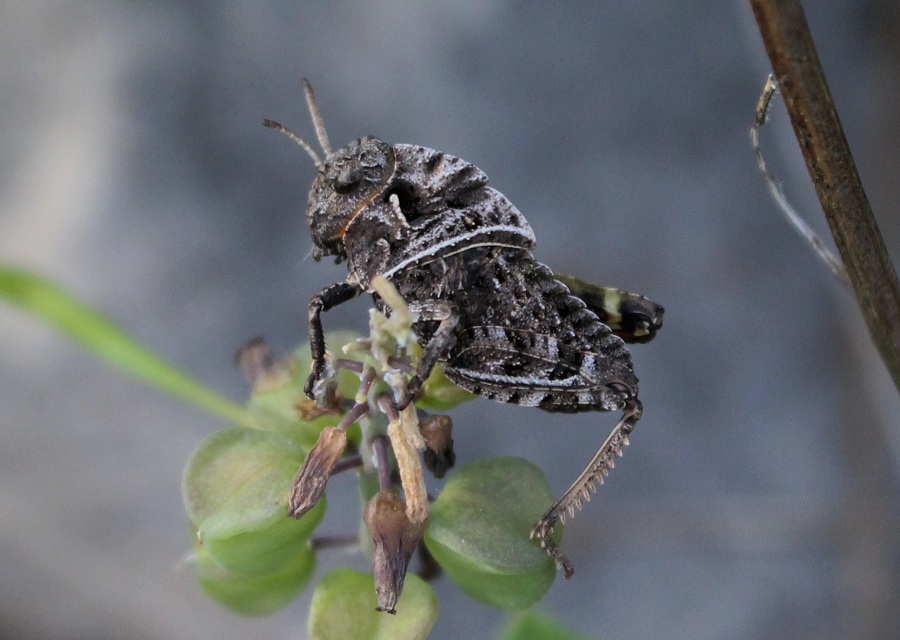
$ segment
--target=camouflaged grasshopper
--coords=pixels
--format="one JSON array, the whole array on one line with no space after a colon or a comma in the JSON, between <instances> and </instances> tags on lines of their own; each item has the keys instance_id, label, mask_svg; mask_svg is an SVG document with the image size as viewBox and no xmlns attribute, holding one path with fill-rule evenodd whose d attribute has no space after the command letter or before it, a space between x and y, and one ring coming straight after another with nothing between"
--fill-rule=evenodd
<instances>
[{"instance_id":1,"label":"camouflaged grasshopper","mask_svg":"<svg viewBox=\"0 0 900 640\"><path fill-rule=\"evenodd\" d=\"M571 278L557 276L531 256L536 239L528 222L506 197L488 185L488 177L476 166L452 155L410 144L390 144L367 135L333 152L310 85L303 80L307 101L324 159L304 140L275 121L263 121L301 145L315 162L318 172L308 199L307 214L316 260L329 255L348 262L348 280L325 288L309 303L309 332L313 365L305 390L311 398L326 369L326 352L320 314L365 292L373 294L377 308L384 310L383 303L370 285L377 274L394 284L416 319L413 329L424 351L397 407L403 408L414 399L434 366L440 361L447 378L472 393L501 402L538 407L549 412L623 411L622 417L574 483L540 519L531 532L570 578L574 569L549 536L556 523L573 514L613 466L643 411L627 343L648 342L662 325L663 308L644 297L616 289L599 287Z\"/></svg>"}]
</instances>

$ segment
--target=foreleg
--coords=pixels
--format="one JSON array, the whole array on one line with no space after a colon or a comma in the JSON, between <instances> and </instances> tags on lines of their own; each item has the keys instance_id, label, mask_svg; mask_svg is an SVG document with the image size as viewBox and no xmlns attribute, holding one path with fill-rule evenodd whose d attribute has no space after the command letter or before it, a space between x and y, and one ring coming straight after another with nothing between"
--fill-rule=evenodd
<instances>
[{"instance_id":1,"label":"foreleg","mask_svg":"<svg viewBox=\"0 0 900 640\"><path fill-rule=\"evenodd\" d=\"M455 306L445 301L434 301L432 302L410 304L410 310L417 318L417 322L428 321L440 321L439 326L424 349L413 375L408 382L406 395L398 404L398 408L402 410L412 401L421 389L422 384L429 376L438 360L451 349L456 340L455 332L459 324L460 316Z\"/></svg>"},{"instance_id":2,"label":"foreleg","mask_svg":"<svg viewBox=\"0 0 900 640\"><path fill-rule=\"evenodd\" d=\"M312 365L312 371L305 385L304 390L307 396L314 399L314 386L321 378L324 372L325 364L325 344L324 333L320 317L322 312L327 311L358 296L363 291L359 285L344 282L328 286L310 300L308 325Z\"/></svg>"}]
</instances>

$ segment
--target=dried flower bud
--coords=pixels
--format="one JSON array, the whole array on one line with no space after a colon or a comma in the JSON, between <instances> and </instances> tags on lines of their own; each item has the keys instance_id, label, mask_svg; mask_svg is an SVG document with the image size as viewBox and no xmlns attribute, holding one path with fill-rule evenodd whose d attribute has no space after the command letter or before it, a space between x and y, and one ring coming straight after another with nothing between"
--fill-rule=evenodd
<instances>
[{"instance_id":1,"label":"dried flower bud","mask_svg":"<svg viewBox=\"0 0 900 640\"><path fill-rule=\"evenodd\" d=\"M324 491L327 481L330 476L335 465L340 458L347 444L347 435L345 430L338 427L326 427L321 433L316 443L309 453L293 481L288 511L289 515L295 518L299 518L316 504Z\"/></svg>"},{"instance_id":2,"label":"dried flower bud","mask_svg":"<svg viewBox=\"0 0 900 640\"><path fill-rule=\"evenodd\" d=\"M419 421L419 428L425 441L424 461L426 466L436 478L442 478L448 470L454 466L455 460L455 454L453 450L452 429L452 419L446 415L429 415Z\"/></svg>"},{"instance_id":3,"label":"dried flower bud","mask_svg":"<svg viewBox=\"0 0 900 640\"><path fill-rule=\"evenodd\" d=\"M240 367L249 383L254 383L269 371L271 370L274 364L274 357L271 350L262 337L255 337L242 347L238 351L235 356L235 361Z\"/></svg>"},{"instance_id":4,"label":"dried flower bud","mask_svg":"<svg viewBox=\"0 0 900 640\"><path fill-rule=\"evenodd\" d=\"M281 388L289 382L295 373L293 362L291 359L280 360L276 358L263 338L257 337L250 341L238 351L235 357L235 361L240 367L245 377L253 386L253 393L263 393Z\"/></svg>"},{"instance_id":5,"label":"dried flower bud","mask_svg":"<svg viewBox=\"0 0 900 640\"><path fill-rule=\"evenodd\" d=\"M375 579L375 588L378 601L377 610L395 614L395 607L401 593L409 561L424 533L426 523L416 524L407 519L405 505L396 493L382 491L375 495L367 504L364 514L364 519L373 541L373 571Z\"/></svg>"}]
</instances>

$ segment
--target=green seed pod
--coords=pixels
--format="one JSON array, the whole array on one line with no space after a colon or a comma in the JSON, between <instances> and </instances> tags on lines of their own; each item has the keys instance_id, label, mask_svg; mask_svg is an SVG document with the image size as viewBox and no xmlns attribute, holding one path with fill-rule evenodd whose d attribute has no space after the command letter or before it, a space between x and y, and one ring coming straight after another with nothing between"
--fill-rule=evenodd
<instances>
[{"instance_id":1,"label":"green seed pod","mask_svg":"<svg viewBox=\"0 0 900 640\"><path fill-rule=\"evenodd\" d=\"M500 609L515 610L527 607L538 601L549 588L555 578L556 568L538 542L529 539L529 533L534 523L554 500L548 484L540 470L528 461L513 457L500 457L476 461L456 471L432 505L425 540L427 548L455 584L473 598Z\"/></svg>"},{"instance_id":2,"label":"green seed pod","mask_svg":"<svg viewBox=\"0 0 900 640\"><path fill-rule=\"evenodd\" d=\"M423 581L413 574L407 577L404 590L397 606L397 615L388 615L376 610L377 601L372 576L346 568L334 570L322 578L316 587L311 604L308 625L308 635L311 640L424 640L428 635L438 615L438 604L434 591Z\"/></svg>"},{"instance_id":3,"label":"green seed pod","mask_svg":"<svg viewBox=\"0 0 900 640\"><path fill-rule=\"evenodd\" d=\"M235 612L245 615L260 616L270 614L292 602L307 584L315 568L315 553L305 545L292 560L283 564L280 568L268 574L249 576L233 573L224 568L208 555L202 547L198 547L196 558L196 570L200 585L208 595Z\"/></svg>"},{"instance_id":4,"label":"green seed pod","mask_svg":"<svg viewBox=\"0 0 900 640\"><path fill-rule=\"evenodd\" d=\"M287 517L287 498L292 478L302 460L302 453L291 440L274 433L239 427L221 431L206 438L191 457L184 474L183 493L187 511L197 533L197 543L206 555L228 571L245 576L266 575L277 571L297 557L306 547L306 542L324 514L325 505L323 500L300 520Z\"/></svg>"}]
</instances>

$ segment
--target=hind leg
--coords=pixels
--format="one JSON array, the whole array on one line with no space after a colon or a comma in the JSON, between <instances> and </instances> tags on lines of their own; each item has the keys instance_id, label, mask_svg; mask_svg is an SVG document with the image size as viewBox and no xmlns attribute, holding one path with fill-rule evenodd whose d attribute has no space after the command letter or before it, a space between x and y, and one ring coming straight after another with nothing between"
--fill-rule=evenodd
<instances>
[{"instance_id":1,"label":"hind leg","mask_svg":"<svg viewBox=\"0 0 900 640\"><path fill-rule=\"evenodd\" d=\"M563 568L566 580L572 577L574 570L570 562L553 541L551 537L554 526L560 521L564 522L566 517L573 517L576 510L581 510L583 500L590 500L590 494L595 491L597 482L603 483L603 479L614 466L615 458L621 456L624 448L628 443L628 436L634 428L642 413L642 406L636 395L625 399L622 416L592 459L566 492L540 519L531 531L530 537L539 539L542 546L553 559Z\"/></svg>"}]
</instances>

